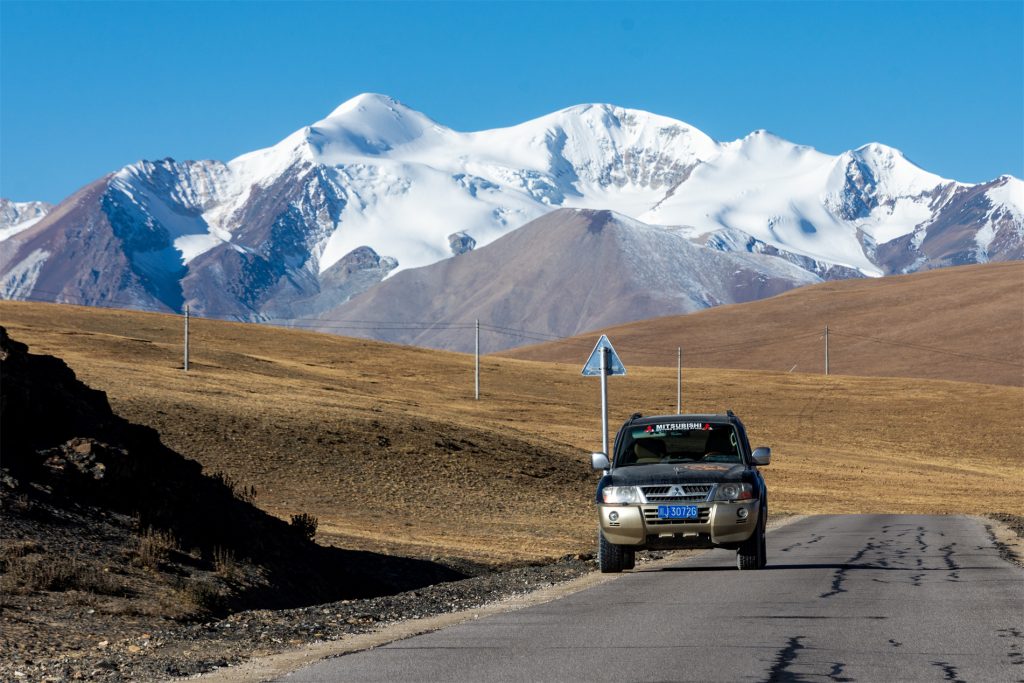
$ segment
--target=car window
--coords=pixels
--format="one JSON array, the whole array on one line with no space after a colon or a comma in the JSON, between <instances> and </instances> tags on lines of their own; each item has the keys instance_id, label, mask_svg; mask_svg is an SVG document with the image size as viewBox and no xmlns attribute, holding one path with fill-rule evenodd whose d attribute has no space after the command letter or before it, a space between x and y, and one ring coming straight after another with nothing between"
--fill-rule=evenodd
<instances>
[{"instance_id":1,"label":"car window","mask_svg":"<svg viewBox=\"0 0 1024 683\"><path fill-rule=\"evenodd\" d=\"M739 437L732 424L694 423L687 422L638 426L627 430L624 441L618 452L616 466L623 466L662 463L708 462L729 463L742 463L742 457L738 447Z\"/></svg>"}]
</instances>

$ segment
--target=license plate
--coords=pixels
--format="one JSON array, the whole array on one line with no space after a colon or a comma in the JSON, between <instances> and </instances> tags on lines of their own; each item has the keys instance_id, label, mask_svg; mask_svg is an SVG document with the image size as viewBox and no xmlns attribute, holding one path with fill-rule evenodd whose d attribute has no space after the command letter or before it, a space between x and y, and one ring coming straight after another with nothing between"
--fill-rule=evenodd
<instances>
[{"instance_id":1,"label":"license plate","mask_svg":"<svg viewBox=\"0 0 1024 683\"><path fill-rule=\"evenodd\" d=\"M658 519L694 519L698 518L698 507L694 505L684 505L680 506L672 505L658 505Z\"/></svg>"}]
</instances>

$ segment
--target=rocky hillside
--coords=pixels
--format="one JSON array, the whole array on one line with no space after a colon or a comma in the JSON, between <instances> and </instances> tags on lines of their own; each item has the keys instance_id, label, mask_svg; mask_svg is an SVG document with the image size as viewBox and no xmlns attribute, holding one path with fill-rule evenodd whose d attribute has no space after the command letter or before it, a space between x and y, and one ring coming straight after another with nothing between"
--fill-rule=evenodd
<instances>
[{"instance_id":1,"label":"rocky hillside","mask_svg":"<svg viewBox=\"0 0 1024 683\"><path fill-rule=\"evenodd\" d=\"M0 328L0 416L2 423L0 498L4 518L0 540L0 593L3 597L0 651L29 659L50 649L94 648L102 635L107 638L215 616L245 608L292 607L389 594L463 576L457 571L429 562L323 547L313 542L316 518L300 515L290 524L266 514L251 503L259 493L222 475L206 476L199 465L167 448L153 429L129 423L112 412L104 393L88 388L58 357L34 355Z\"/></svg>"}]
</instances>

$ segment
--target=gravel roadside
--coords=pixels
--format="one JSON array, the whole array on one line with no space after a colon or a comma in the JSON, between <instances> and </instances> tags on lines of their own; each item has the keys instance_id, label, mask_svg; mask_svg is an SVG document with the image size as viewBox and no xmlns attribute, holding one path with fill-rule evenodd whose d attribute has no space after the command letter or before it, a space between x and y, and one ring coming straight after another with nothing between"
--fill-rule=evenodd
<instances>
[{"instance_id":1,"label":"gravel roadside","mask_svg":"<svg viewBox=\"0 0 1024 683\"><path fill-rule=\"evenodd\" d=\"M1024 516L1005 513L994 513L988 515L983 519L1003 559L1018 565L1024 567Z\"/></svg>"}]
</instances>

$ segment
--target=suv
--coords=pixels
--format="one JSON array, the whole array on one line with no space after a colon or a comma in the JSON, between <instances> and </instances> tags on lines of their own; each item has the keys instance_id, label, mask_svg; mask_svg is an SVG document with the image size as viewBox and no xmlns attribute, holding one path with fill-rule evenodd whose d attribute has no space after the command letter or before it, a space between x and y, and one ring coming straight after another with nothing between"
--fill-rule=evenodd
<instances>
[{"instance_id":1,"label":"suv","mask_svg":"<svg viewBox=\"0 0 1024 683\"><path fill-rule=\"evenodd\" d=\"M730 410L724 415L681 415L646 417L636 413L622 427L615 438L612 462L604 452L591 455L594 469L605 470L596 490L599 523L598 556L601 573L616 573L634 566L636 549L724 548L737 550L738 569L760 569L766 565L765 527L767 519L767 488L758 467L770 464L770 448L761 447L751 451L743 423Z\"/></svg>"}]
</instances>

